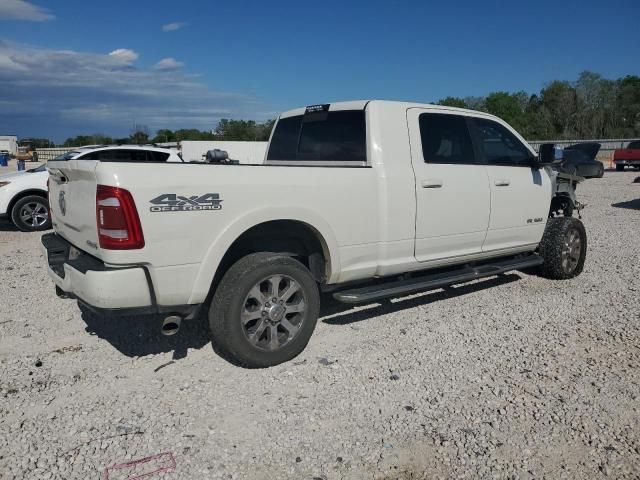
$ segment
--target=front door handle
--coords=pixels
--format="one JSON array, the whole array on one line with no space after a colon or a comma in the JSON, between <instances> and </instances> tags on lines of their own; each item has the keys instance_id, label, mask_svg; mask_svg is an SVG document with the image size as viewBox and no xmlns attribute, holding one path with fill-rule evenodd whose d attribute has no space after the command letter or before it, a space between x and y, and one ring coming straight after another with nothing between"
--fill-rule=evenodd
<instances>
[{"instance_id":1,"label":"front door handle","mask_svg":"<svg viewBox=\"0 0 640 480\"><path fill-rule=\"evenodd\" d=\"M510 180L508 179L498 179L496 180L495 181L495 186L509 186L510 184Z\"/></svg>"},{"instance_id":2,"label":"front door handle","mask_svg":"<svg viewBox=\"0 0 640 480\"><path fill-rule=\"evenodd\" d=\"M426 179L421 182L422 189L423 188L441 188L443 185L443 181L440 179Z\"/></svg>"}]
</instances>

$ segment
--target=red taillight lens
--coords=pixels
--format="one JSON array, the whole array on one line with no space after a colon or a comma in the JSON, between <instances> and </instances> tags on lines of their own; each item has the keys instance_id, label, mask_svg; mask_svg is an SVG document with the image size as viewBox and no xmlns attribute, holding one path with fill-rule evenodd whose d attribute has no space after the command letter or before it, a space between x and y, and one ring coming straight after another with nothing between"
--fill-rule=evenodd
<instances>
[{"instance_id":1,"label":"red taillight lens","mask_svg":"<svg viewBox=\"0 0 640 480\"><path fill-rule=\"evenodd\" d=\"M134 201L129 191L116 187L98 185L96 196L96 217L100 248L118 250L143 248L145 244L140 221Z\"/></svg>"}]
</instances>

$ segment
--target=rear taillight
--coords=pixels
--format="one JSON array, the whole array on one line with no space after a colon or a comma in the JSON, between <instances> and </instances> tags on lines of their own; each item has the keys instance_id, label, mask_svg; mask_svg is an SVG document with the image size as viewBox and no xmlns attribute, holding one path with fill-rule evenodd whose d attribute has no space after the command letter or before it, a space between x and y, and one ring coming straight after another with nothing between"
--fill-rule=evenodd
<instances>
[{"instance_id":1,"label":"rear taillight","mask_svg":"<svg viewBox=\"0 0 640 480\"><path fill-rule=\"evenodd\" d=\"M98 185L96 196L96 217L100 248L118 250L143 248L145 243L140 221L134 201L129 191L116 187Z\"/></svg>"}]
</instances>

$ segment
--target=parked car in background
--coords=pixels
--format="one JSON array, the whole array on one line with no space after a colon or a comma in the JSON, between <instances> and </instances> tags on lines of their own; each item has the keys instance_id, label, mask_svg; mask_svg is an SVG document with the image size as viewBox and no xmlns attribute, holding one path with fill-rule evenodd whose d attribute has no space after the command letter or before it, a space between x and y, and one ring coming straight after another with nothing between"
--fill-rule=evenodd
<instances>
[{"instance_id":1,"label":"parked car in background","mask_svg":"<svg viewBox=\"0 0 640 480\"><path fill-rule=\"evenodd\" d=\"M0 176L0 217L6 217L19 229L26 232L47 230L51 228L51 223L47 187L48 174L45 164L35 169L16 172ZM99 160L103 162L126 162L131 163L164 162L183 162L175 150L145 146L103 146L80 147L65 153L54 160L67 160L74 159Z\"/></svg>"},{"instance_id":2,"label":"parked car in background","mask_svg":"<svg viewBox=\"0 0 640 480\"><path fill-rule=\"evenodd\" d=\"M103 145L99 146L80 147L57 157L52 161L81 160L95 160L103 162L147 163L162 163L183 162L177 151L169 148L156 147L149 145L120 145L116 146Z\"/></svg>"},{"instance_id":3,"label":"parked car in background","mask_svg":"<svg viewBox=\"0 0 640 480\"><path fill-rule=\"evenodd\" d=\"M627 165L640 170L640 141L633 141L628 144L627 148L621 149L615 149L613 162L614 161L617 171L623 171Z\"/></svg>"},{"instance_id":4,"label":"parked car in background","mask_svg":"<svg viewBox=\"0 0 640 480\"><path fill-rule=\"evenodd\" d=\"M48 175L47 168L43 165L34 169L15 172L8 174L0 175L0 217L7 217L20 231L39 231L51 228L51 224L47 194L47 183Z\"/></svg>"}]
</instances>

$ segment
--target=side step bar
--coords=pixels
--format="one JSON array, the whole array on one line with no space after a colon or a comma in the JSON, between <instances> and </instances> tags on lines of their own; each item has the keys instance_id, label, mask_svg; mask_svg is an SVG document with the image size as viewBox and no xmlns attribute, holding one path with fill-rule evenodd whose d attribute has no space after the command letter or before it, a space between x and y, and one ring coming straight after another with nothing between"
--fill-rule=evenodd
<instances>
[{"instance_id":1,"label":"side step bar","mask_svg":"<svg viewBox=\"0 0 640 480\"><path fill-rule=\"evenodd\" d=\"M543 258L536 254L532 254L524 257L511 258L473 267L468 266L445 272L435 273L404 280L398 280L376 285L350 289L335 292L332 297L343 303L353 304L406 295L420 291L435 289L454 284L463 283L482 278L500 274L510 271L540 266L543 262Z\"/></svg>"}]
</instances>

